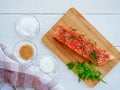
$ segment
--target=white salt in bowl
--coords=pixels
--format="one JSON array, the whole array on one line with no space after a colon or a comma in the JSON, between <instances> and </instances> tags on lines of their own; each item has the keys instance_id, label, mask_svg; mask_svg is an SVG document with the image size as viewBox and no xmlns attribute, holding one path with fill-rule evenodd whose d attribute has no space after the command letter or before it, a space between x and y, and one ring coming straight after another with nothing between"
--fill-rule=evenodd
<instances>
[{"instance_id":1,"label":"white salt in bowl","mask_svg":"<svg viewBox=\"0 0 120 90\"><path fill-rule=\"evenodd\" d=\"M35 16L27 15L22 15L24 16L20 16L16 21L14 27L15 25L15 30L16 32L21 38L26 39L32 38L38 35L40 30L40 24L38 20Z\"/></svg>"},{"instance_id":2,"label":"white salt in bowl","mask_svg":"<svg viewBox=\"0 0 120 90\"><path fill-rule=\"evenodd\" d=\"M58 70L58 63L56 58L52 55L44 55L40 58L38 64L39 62L39 67L40 71L52 78L57 74Z\"/></svg>"}]
</instances>

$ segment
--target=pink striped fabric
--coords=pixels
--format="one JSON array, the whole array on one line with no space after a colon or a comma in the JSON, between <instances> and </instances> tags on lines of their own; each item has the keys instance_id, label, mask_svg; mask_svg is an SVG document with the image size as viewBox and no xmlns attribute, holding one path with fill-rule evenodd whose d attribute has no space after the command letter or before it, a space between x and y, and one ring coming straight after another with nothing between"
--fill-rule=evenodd
<instances>
[{"instance_id":1,"label":"pink striped fabric","mask_svg":"<svg viewBox=\"0 0 120 90\"><path fill-rule=\"evenodd\" d=\"M50 90L50 89L47 85L42 83L39 78L27 72L26 65L25 67L22 65L14 61L12 58L13 55L7 52L6 54L5 50L7 49L4 45L0 44L0 82L3 82L8 83L15 87L30 88L34 88L36 90Z\"/></svg>"}]
</instances>

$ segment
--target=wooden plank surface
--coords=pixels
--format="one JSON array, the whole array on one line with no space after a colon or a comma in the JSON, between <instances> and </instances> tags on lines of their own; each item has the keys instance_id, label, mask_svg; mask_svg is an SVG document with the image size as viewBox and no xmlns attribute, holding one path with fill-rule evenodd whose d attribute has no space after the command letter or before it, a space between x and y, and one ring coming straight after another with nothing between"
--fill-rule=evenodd
<instances>
[{"instance_id":1,"label":"wooden plank surface","mask_svg":"<svg viewBox=\"0 0 120 90\"><path fill-rule=\"evenodd\" d=\"M85 59L81 57L77 54L72 51L67 47L66 46L61 44L53 38L53 34L55 31L58 25L59 24L61 23L67 25L67 26L75 28L78 32L84 32L86 36L86 38L90 38L88 39L95 41L99 47L106 49L110 54L114 56L114 60L108 62L108 63L101 67L96 67L96 69L100 71L102 74L102 78L118 63L120 59L120 52L107 40L106 40L104 36L100 34L96 28L92 25L77 11L73 8L72 8L70 9L69 9L53 27L43 36L42 40L56 55L66 64L71 61L75 61L77 60L81 61L85 60ZM99 82L97 81L92 82L94 81L92 81L86 80L84 81L88 86L93 87Z\"/></svg>"},{"instance_id":2,"label":"wooden plank surface","mask_svg":"<svg viewBox=\"0 0 120 90\"><path fill-rule=\"evenodd\" d=\"M73 6L79 10L83 13L92 14L120 14L120 0L46 0L48 1L44 0L0 0L0 13L50 13L48 14L55 13L62 13L66 10L70 8L72 6Z\"/></svg>"}]
</instances>

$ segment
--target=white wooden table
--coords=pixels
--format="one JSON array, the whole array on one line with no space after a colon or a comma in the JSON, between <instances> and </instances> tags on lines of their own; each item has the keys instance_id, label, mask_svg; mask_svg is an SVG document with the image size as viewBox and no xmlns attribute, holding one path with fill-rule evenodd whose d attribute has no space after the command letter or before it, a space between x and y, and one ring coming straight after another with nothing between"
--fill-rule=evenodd
<instances>
[{"instance_id":1,"label":"white wooden table","mask_svg":"<svg viewBox=\"0 0 120 90\"><path fill-rule=\"evenodd\" d=\"M15 33L14 24L17 18L22 15L25 14L29 14L33 15L37 17L39 21L41 26L39 36L39 40L57 21L69 8L74 7L80 12L82 13L84 17L96 27L120 52L120 0L0 0L0 42L2 42L4 43L12 49L12 48L17 41L21 40L21 38ZM59 72L55 78L54 79L58 82L60 83L67 88L67 90L115 90L120 90L119 81L120 83L120 63L119 63L111 70L109 74L106 75L104 79L108 84L104 84L100 82L96 87L92 88L90 88L83 82L78 83L78 81L77 76L72 73L74 72L69 71L63 62L58 58L59 66ZM39 55L47 53L48 54L54 54L41 42L40 48Z\"/></svg>"}]
</instances>

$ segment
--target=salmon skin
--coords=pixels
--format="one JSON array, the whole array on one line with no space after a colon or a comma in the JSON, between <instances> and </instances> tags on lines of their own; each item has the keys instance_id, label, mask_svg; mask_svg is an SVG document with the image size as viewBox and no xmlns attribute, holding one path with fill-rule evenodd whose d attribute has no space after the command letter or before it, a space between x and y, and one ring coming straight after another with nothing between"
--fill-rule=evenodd
<instances>
[{"instance_id":1,"label":"salmon skin","mask_svg":"<svg viewBox=\"0 0 120 90\"><path fill-rule=\"evenodd\" d=\"M110 60L114 58L112 58L113 56L111 55L105 50L97 46L96 43L90 40L89 40L86 38L85 37L83 33L78 33L76 30L66 26L64 24L60 24L56 29L56 30L53 35L54 38L63 44L64 44L72 50L84 58L89 60L91 62L98 65L99 66L101 66L108 62Z\"/></svg>"}]
</instances>

